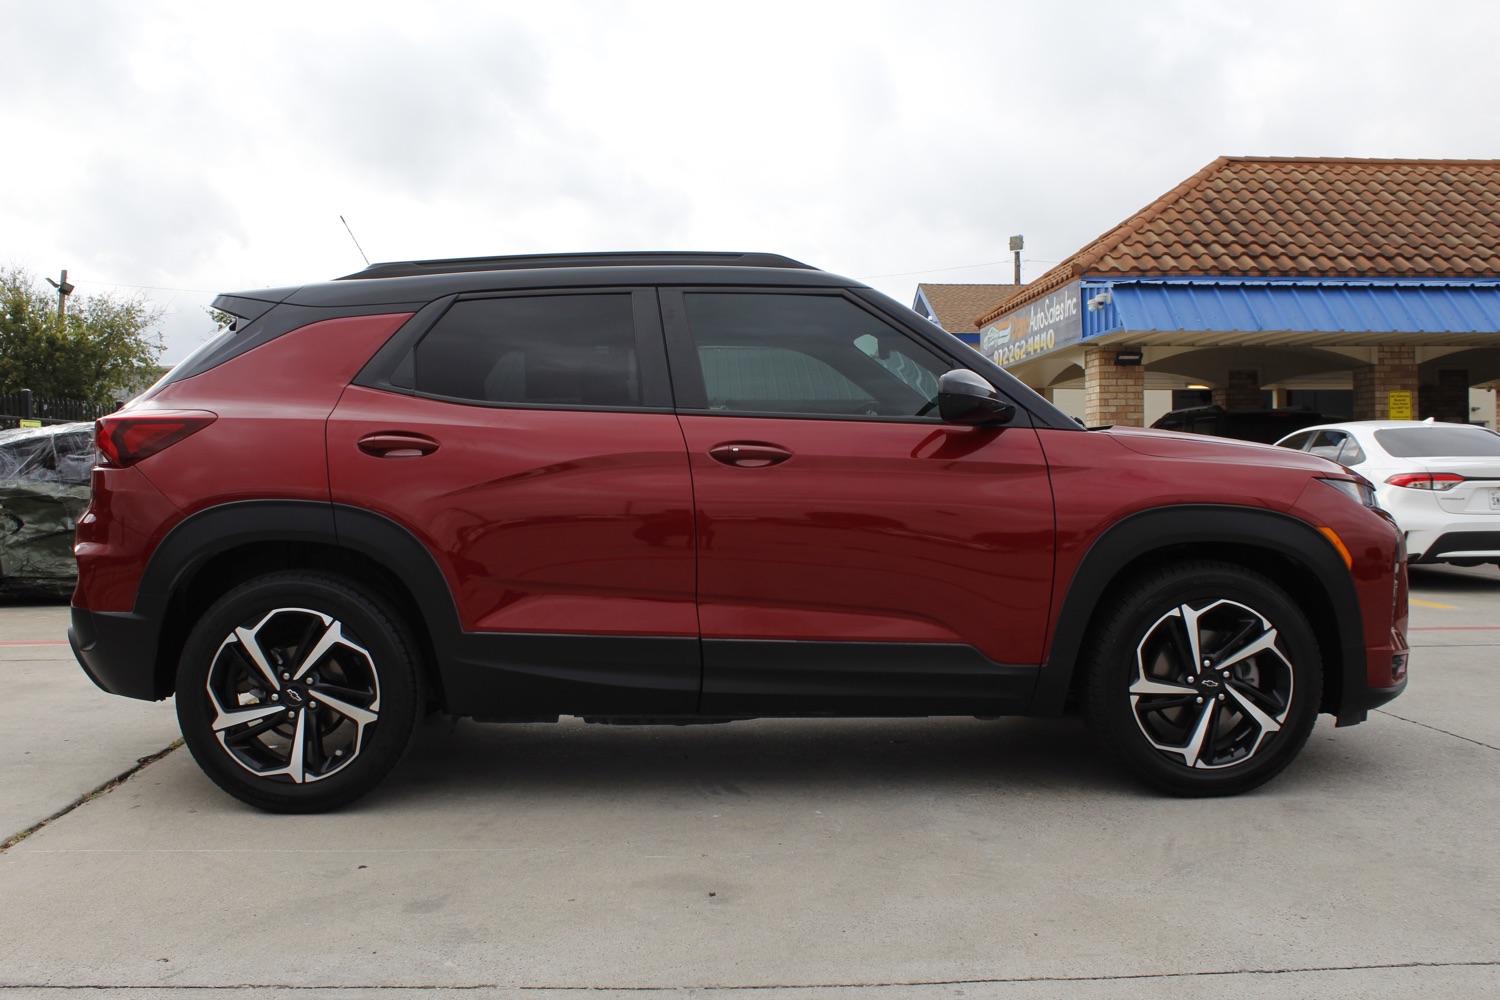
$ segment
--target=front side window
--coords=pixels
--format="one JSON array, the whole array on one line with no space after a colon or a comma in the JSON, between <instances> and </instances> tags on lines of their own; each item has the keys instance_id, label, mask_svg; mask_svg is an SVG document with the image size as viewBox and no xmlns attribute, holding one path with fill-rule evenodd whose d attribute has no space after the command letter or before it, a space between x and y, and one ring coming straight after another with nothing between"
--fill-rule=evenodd
<instances>
[{"instance_id":1,"label":"front side window","mask_svg":"<svg viewBox=\"0 0 1500 1000\"><path fill-rule=\"evenodd\" d=\"M419 342L414 352L413 385L420 393L493 404L622 407L642 405L631 296L627 294L577 294L511 297L457 302Z\"/></svg>"},{"instance_id":2,"label":"front side window","mask_svg":"<svg viewBox=\"0 0 1500 1000\"><path fill-rule=\"evenodd\" d=\"M708 409L728 412L822 416L856 415L937 419L934 405L939 377L952 366L908 336L845 299L836 296L775 293L691 292L683 296L688 325L703 377Z\"/></svg>"}]
</instances>

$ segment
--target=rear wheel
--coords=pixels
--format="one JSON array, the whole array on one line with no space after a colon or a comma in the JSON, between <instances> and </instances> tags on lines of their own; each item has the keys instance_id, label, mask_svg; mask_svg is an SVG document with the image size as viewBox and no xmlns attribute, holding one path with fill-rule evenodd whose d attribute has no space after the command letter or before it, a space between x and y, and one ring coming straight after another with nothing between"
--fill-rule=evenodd
<instances>
[{"instance_id":1,"label":"rear wheel","mask_svg":"<svg viewBox=\"0 0 1500 1000\"><path fill-rule=\"evenodd\" d=\"M1194 796L1233 794L1258 786L1283 770L1303 747L1315 723L1321 696L1322 670L1318 645L1306 618L1288 596L1267 578L1229 563L1197 562L1174 566L1138 580L1102 611L1086 648L1083 709L1100 741L1149 783L1176 794Z\"/></svg>"},{"instance_id":2,"label":"rear wheel","mask_svg":"<svg viewBox=\"0 0 1500 1000\"><path fill-rule=\"evenodd\" d=\"M398 619L377 597L340 578L308 572L285 572L252 580L227 593L202 617L189 636L178 666L176 708L185 741L200 768L225 791L251 805L277 812L315 812L339 807L368 792L386 776L408 746L420 700L415 648Z\"/></svg>"}]
</instances>

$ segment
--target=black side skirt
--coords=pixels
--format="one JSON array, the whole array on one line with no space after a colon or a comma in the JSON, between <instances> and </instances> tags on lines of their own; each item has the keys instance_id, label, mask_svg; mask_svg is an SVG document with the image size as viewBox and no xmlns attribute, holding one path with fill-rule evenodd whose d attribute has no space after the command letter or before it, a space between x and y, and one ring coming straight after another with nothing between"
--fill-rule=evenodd
<instances>
[{"instance_id":1,"label":"black side skirt","mask_svg":"<svg viewBox=\"0 0 1500 1000\"><path fill-rule=\"evenodd\" d=\"M703 640L704 682L699 712L710 715L794 716L799 715L856 716L990 715L1024 714L1030 702L1039 672L1039 666L995 664L970 645L947 644L881 643L755 640Z\"/></svg>"}]
</instances>

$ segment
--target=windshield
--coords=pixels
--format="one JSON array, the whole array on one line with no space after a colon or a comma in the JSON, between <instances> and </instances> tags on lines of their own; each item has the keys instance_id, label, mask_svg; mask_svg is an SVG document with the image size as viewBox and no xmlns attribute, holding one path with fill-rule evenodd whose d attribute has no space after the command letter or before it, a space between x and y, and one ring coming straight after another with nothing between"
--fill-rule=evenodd
<instances>
[{"instance_id":1,"label":"windshield","mask_svg":"<svg viewBox=\"0 0 1500 1000\"><path fill-rule=\"evenodd\" d=\"M1392 456L1402 457L1442 456L1447 457L1500 457L1500 435L1480 427L1462 426L1416 426L1409 428L1377 430L1374 435L1378 443Z\"/></svg>"}]
</instances>

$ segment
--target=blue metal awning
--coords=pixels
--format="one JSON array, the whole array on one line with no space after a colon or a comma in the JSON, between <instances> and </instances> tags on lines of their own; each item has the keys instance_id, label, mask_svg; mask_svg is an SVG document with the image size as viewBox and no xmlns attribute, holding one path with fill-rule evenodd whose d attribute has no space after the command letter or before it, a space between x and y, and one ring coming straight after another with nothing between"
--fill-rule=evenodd
<instances>
[{"instance_id":1,"label":"blue metal awning","mask_svg":"<svg viewBox=\"0 0 1500 1000\"><path fill-rule=\"evenodd\" d=\"M1084 341L1115 332L1191 331L1252 334L1493 334L1500 333L1500 279L1271 279L1198 277L1185 279L1153 278L1084 281L1080 291L1084 308Z\"/></svg>"}]
</instances>

